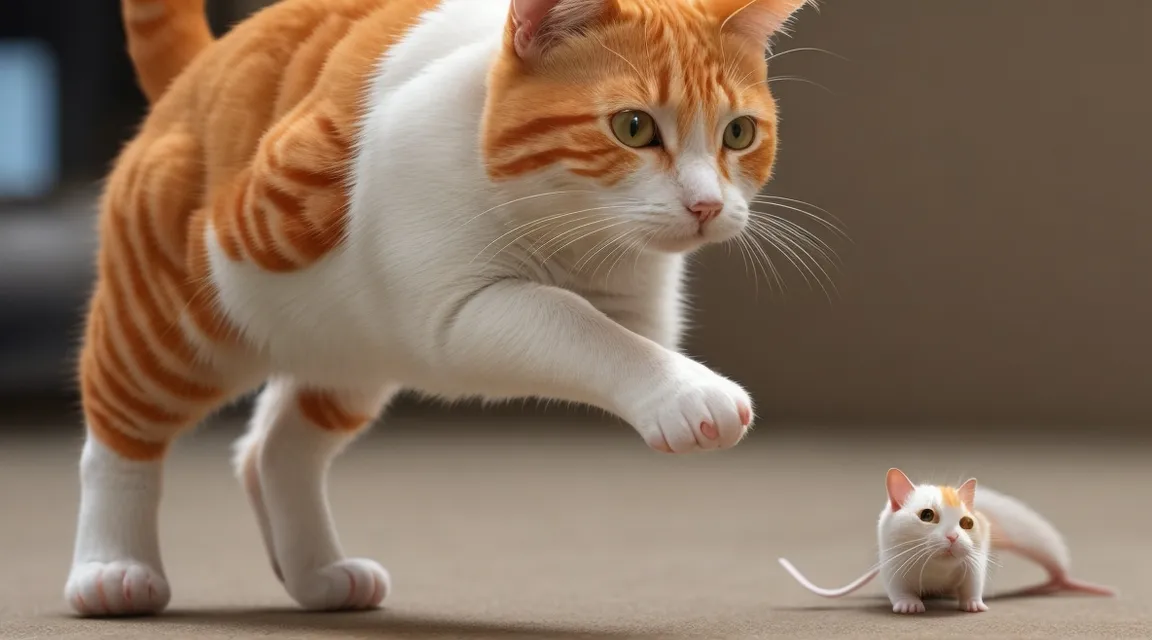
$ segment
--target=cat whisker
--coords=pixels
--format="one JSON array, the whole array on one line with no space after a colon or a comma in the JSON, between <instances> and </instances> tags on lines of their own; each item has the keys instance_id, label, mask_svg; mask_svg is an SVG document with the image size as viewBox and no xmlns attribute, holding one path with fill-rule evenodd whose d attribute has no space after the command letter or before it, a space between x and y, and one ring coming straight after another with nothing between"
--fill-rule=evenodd
<instances>
[{"instance_id":1,"label":"cat whisker","mask_svg":"<svg viewBox=\"0 0 1152 640\"><path fill-rule=\"evenodd\" d=\"M624 56L615 50L609 47L598 37L596 39L598 44L603 48L614 55L618 58L626 63L630 67L631 67L636 74L638 78L643 78L645 77L636 66Z\"/></svg>"},{"instance_id":2,"label":"cat whisker","mask_svg":"<svg viewBox=\"0 0 1152 640\"><path fill-rule=\"evenodd\" d=\"M593 225L616 219L612 216L604 214L592 214L554 224L546 228L530 232L529 236L537 236L528 243L526 248L528 252L527 259L534 258L537 253L546 248L562 242L571 235L578 234L581 230Z\"/></svg>"},{"instance_id":3,"label":"cat whisker","mask_svg":"<svg viewBox=\"0 0 1152 640\"><path fill-rule=\"evenodd\" d=\"M789 221L773 216L759 212L749 212L754 214L749 221L750 226L767 233L773 237L803 253L809 263L819 269L834 287L834 284L819 260L810 253L805 247L809 247L818 254L826 262L835 267L838 261L838 256L834 249L809 232ZM815 277L815 273L809 268L809 272Z\"/></svg>"},{"instance_id":4,"label":"cat whisker","mask_svg":"<svg viewBox=\"0 0 1152 640\"><path fill-rule=\"evenodd\" d=\"M556 233L556 231L570 225L579 224L589 220L596 221L613 219L610 215L599 213L594 213L573 218L549 221L545 224L536 225L526 229L491 255L485 264L489 264L507 250L515 246L520 245L522 240L529 239L526 250L533 252L550 242L567 234L567 230Z\"/></svg>"},{"instance_id":5,"label":"cat whisker","mask_svg":"<svg viewBox=\"0 0 1152 640\"><path fill-rule=\"evenodd\" d=\"M630 253L636 251L644 240L644 233L642 229L637 229L636 237L628 242L613 261L605 275L605 280L606 286L611 280L611 275L616 266ZM593 277L602 265L603 261L593 272Z\"/></svg>"},{"instance_id":6,"label":"cat whisker","mask_svg":"<svg viewBox=\"0 0 1152 640\"><path fill-rule=\"evenodd\" d=\"M814 47L798 47L774 53L766 57L765 62L770 62L775 59L790 54L800 52L818 52L826 54L846 62L851 62L849 59L841 55L825 49Z\"/></svg>"},{"instance_id":7,"label":"cat whisker","mask_svg":"<svg viewBox=\"0 0 1152 640\"><path fill-rule=\"evenodd\" d=\"M752 198L752 202L771 206L796 212L813 219L823 226L850 240L850 238L845 230L843 221L827 210L805 201L780 196L764 195L757 195ZM810 207L831 218L834 222L829 221L821 216L797 207L794 205L802 205Z\"/></svg>"},{"instance_id":8,"label":"cat whisker","mask_svg":"<svg viewBox=\"0 0 1152 640\"><path fill-rule=\"evenodd\" d=\"M573 271L578 272L605 249L612 245L616 242L631 234L635 229L627 231L623 234L602 240L591 248L573 267ZM613 252L616 250L614 246Z\"/></svg>"},{"instance_id":9,"label":"cat whisker","mask_svg":"<svg viewBox=\"0 0 1152 640\"><path fill-rule=\"evenodd\" d=\"M526 201L546 197L579 193L601 193L595 190L579 189L571 189L569 190L561 190L534 194L517 198L494 206L471 217L461 225L461 229L468 224L482 216L507 206Z\"/></svg>"},{"instance_id":10,"label":"cat whisker","mask_svg":"<svg viewBox=\"0 0 1152 640\"><path fill-rule=\"evenodd\" d=\"M606 225L596 227L585 233L564 243L545 257L540 264L545 264L560 252L577 242L607 230L621 225L630 223L632 220L618 220ZM599 221L594 221L580 226L565 232L558 237L563 237L584 228L599 224ZM533 250L528 257L529 260L533 258L538 250ZM545 244L551 244L551 240L550 242Z\"/></svg>"},{"instance_id":11,"label":"cat whisker","mask_svg":"<svg viewBox=\"0 0 1152 640\"><path fill-rule=\"evenodd\" d=\"M793 81L813 85L825 91L831 95L836 96L837 94L821 83L803 77L792 75L784 75L780 76L773 76L761 81L754 82L744 86L742 92L762 84L766 84L770 85L776 82Z\"/></svg>"},{"instance_id":12,"label":"cat whisker","mask_svg":"<svg viewBox=\"0 0 1152 640\"><path fill-rule=\"evenodd\" d=\"M841 262L838 254L834 248L821 238L798 224L789 220L764 212L752 210L750 214L759 221L807 245L820 254L823 259L835 267Z\"/></svg>"},{"instance_id":13,"label":"cat whisker","mask_svg":"<svg viewBox=\"0 0 1152 640\"><path fill-rule=\"evenodd\" d=\"M749 231L739 236L740 242L747 247L750 255L763 274L766 282L771 287L773 281L779 286L781 293L786 292L786 285L775 265L762 246L758 243L751 241L748 236L753 232ZM772 278L770 281L768 273L771 270Z\"/></svg>"},{"instance_id":14,"label":"cat whisker","mask_svg":"<svg viewBox=\"0 0 1152 640\"><path fill-rule=\"evenodd\" d=\"M639 250L635 252L634 264L633 265L633 279L636 279L636 270L638 267L640 257L657 234L657 230L651 230L644 238L643 244L640 246Z\"/></svg>"},{"instance_id":15,"label":"cat whisker","mask_svg":"<svg viewBox=\"0 0 1152 640\"><path fill-rule=\"evenodd\" d=\"M756 209L749 209L749 213L754 214L763 218L769 218L794 228L804 235L821 244L832 251L832 247L814 232L794 221L777 214ZM789 209L785 206L777 206L778 203L762 202L755 202L752 204L771 206L782 209Z\"/></svg>"},{"instance_id":16,"label":"cat whisker","mask_svg":"<svg viewBox=\"0 0 1152 640\"><path fill-rule=\"evenodd\" d=\"M753 235L770 244L789 260L805 280L809 287L812 287L813 279L831 302L832 296L828 289L815 271L792 247L796 247L811 260L835 289L835 287L827 273L809 253L786 236L777 235L774 231L756 220L750 220L748 228Z\"/></svg>"},{"instance_id":17,"label":"cat whisker","mask_svg":"<svg viewBox=\"0 0 1152 640\"><path fill-rule=\"evenodd\" d=\"M550 215L528 221L517 226L500 235L485 246L469 263L473 262L486 252L492 245L520 230L528 229L530 232L536 228L569 216L598 211L631 207L636 205L628 204L619 204L615 205L606 205ZM509 246L521 239L518 238L495 253L493 258Z\"/></svg>"},{"instance_id":18,"label":"cat whisker","mask_svg":"<svg viewBox=\"0 0 1152 640\"><path fill-rule=\"evenodd\" d=\"M605 254L604 254L591 273L589 277L589 281L595 281L596 275L599 271L609 259L616 255L622 256L626 254L631 242L626 243L625 239L640 230L632 229L614 237L612 242L613 248ZM606 274L605 283L609 282Z\"/></svg>"}]
</instances>

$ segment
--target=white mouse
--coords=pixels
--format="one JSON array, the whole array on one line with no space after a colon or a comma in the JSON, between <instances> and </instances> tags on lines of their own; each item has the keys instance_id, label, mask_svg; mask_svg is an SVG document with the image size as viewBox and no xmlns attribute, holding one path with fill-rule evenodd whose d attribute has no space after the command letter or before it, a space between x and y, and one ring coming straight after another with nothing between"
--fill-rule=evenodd
<instances>
[{"instance_id":1,"label":"white mouse","mask_svg":"<svg viewBox=\"0 0 1152 640\"><path fill-rule=\"evenodd\" d=\"M962 611L981 612L989 609L983 600L990 550L1011 550L1041 565L1050 575L1046 583L1018 592L1022 595L1046 594L1061 591L1077 591L1101 595L1115 595L1112 589L1072 579L1069 574L1070 558L1068 549L1059 533L1050 522L1018 500L986 488L977 489L976 479L970 479L957 488L933 485L914 485L900 469L889 469L886 481L888 497L878 522L879 560L877 565L852 583L837 589L823 589L812 584L785 558L778 561L795 579L812 592L825 597L839 597L856 591L880 574L895 613L920 613L926 610L922 599L927 596L955 596Z\"/></svg>"}]
</instances>

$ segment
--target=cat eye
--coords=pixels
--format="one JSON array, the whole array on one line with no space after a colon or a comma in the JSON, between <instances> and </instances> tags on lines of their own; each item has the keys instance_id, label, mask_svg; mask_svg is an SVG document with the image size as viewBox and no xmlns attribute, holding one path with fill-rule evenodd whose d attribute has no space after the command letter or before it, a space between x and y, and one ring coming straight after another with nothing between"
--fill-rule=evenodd
<instances>
[{"instance_id":1,"label":"cat eye","mask_svg":"<svg viewBox=\"0 0 1152 640\"><path fill-rule=\"evenodd\" d=\"M756 126L754 120L747 116L742 116L729 123L724 132L723 141L724 146L730 149L739 151L749 148L755 140L756 136Z\"/></svg>"},{"instance_id":2,"label":"cat eye","mask_svg":"<svg viewBox=\"0 0 1152 640\"><path fill-rule=\"evenodd\" d=\"M611 119L611 127L618 140L627 146L634 148L660 146L659 132L652 116L644 112L628 110L618 113Z\"/></svg>"},{"instance_id":3,"label":"cat eye","mask_svg":"<svg viewBox=\"0 0 1152 640\"><path fill-rule=\"evenodd\" d=\"M959 524L962 529L969 530L973 528L974 522L972 518L967 516L965 516L960 519Z\"/></svg>"},{"instance_id":4,"label":"cat eye","mask_svg":"<svg viewBox=\"0 0 1152 640\"><path fill-rule=\"evenodd\" d=\"M923 509L918 515L920 520L927 523L933 522L935 520L936 516L932 509Z\"/></svg>"}]
</instances>

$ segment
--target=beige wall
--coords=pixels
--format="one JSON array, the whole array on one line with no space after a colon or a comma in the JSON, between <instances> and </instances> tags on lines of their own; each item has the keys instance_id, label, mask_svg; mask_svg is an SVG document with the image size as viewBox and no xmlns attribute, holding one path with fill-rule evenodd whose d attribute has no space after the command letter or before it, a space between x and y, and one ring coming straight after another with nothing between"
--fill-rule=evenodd
<instances>
[{"instance_id":1,"label":"beige wall","mask_svg":"<svg viewBox=\"0 0 1152 640\"><path fill-rule=\"evenodd\" d=\"M849 227L854 244L838 243L845 262L837 283L842 295L831 305L792 271L793 296L755 298L739 258L713 252L705 257L695 288L701 310L693 349L750 385L763 409L777 417L801 420L906 420L1110 424L1152 424L1152 94L1152 6L1142 0L1089 3L1067 0L944 2L828 0L799 17L795 38L780 42L777 50L800 46L823 47L851 59L848 63L816 53L792 53L774 62L773 75L799 75L825 84L835 95L798 82L775 83L782 110L782 149L777 177L769 192L811 201L839 215Z\"/></svg>"}]
</instances>

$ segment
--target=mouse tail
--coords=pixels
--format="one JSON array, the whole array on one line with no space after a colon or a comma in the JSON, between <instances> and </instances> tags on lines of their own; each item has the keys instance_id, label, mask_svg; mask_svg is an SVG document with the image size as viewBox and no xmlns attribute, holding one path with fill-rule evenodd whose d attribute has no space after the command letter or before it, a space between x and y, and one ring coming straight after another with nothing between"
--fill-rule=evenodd
<instances>
[{"instance_id":1,"label":"mouse tail","mask_svg":"<svg viewBox=\"0 0 1152 640\"><path fill-rule=\"evenodd\" d=\"M1048 582L1020 590L1017 594L1023 596L1047 595L1062 592L1076 592L1104 596L1114 596L1118 594L1115 589L1060 575L1054 575Z\"/></svg>"},{"instance_id":2,"label":"mouse tail","mask_svg":"<svg viewBox=\"0 0 1152 640\"><path fill-rule=\"evenodd\" d=\"M798 582L810 591L823 597L834 598L850 594L869 583L879 572L879 568L874 568L846 586L834 589L827 589L819 587L810 582L806 577L787 560L783 558L778 558L780 565Z\"/></svg>"}]
</instances>

